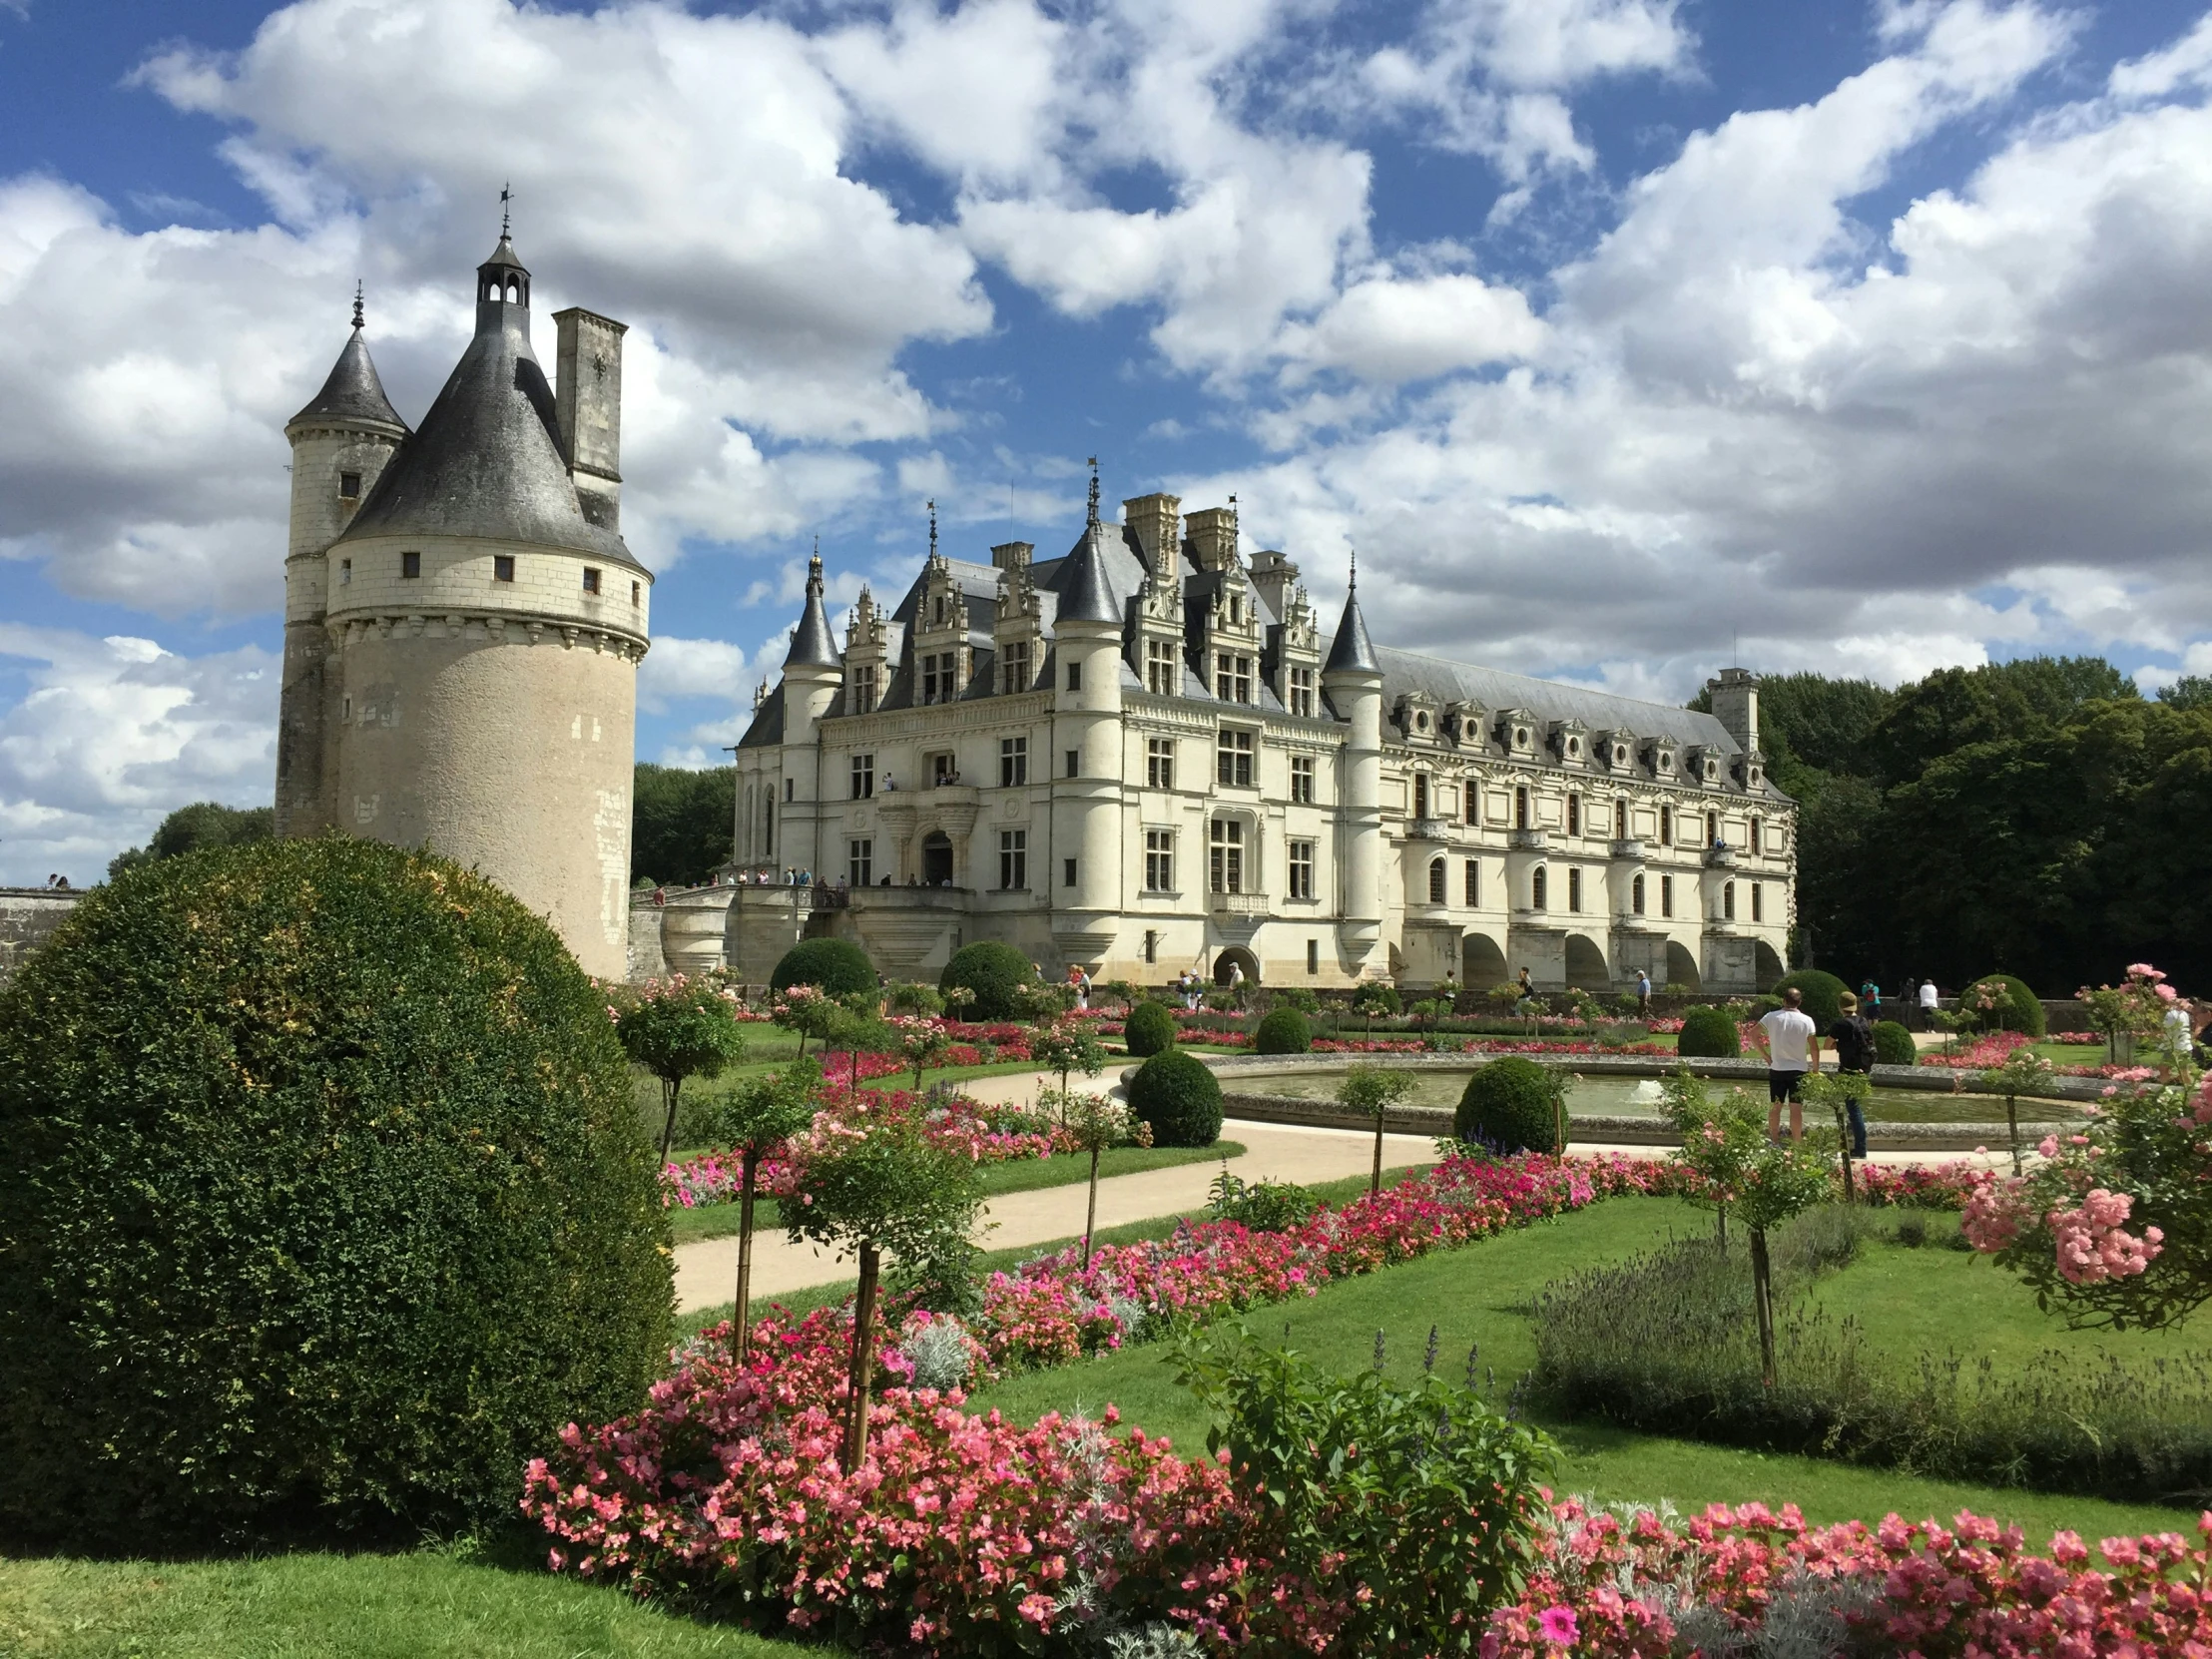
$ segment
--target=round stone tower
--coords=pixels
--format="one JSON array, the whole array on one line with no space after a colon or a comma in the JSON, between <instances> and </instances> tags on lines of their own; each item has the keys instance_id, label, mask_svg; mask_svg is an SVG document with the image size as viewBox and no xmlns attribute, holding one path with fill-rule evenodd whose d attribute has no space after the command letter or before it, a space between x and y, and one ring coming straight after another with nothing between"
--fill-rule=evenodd
<instances>
[{"instance_id":1,"label":"round stone tower","mask_svg":"<svg viewBox=\"0 0 2212 1659\"><path fill-rule=\"evenodd\" d=\"M1350 723L1351 732L1343 750L1342 921L1339 932L1348 967L1360 974L1381 936L1383 905L1382 878L1385 851L1382 818L1382 714L1383 673L1358 603L1356 573L1348 588L1347 602L1321 680L1332 702Z\"/></svg>"},{"instance_id":2,"label":"round stone tower","mask_svg":"<svg viewBox=\"0 0 2212 1659\"><path fill-rule=\"evenodd\" d=\"M282 831L307 834L323 828L434 850L476 867L549 919L589 973L620 979L626 970L636 668L648 646L650 576L619 537L620 324L579 309L558 313L560 388L550 386L530 344L529 277L505 234L478 276L475 336L414 434L398 429L380 469L362 460L359 503L319 554L307 555L318 529L300 520L329 496L295 459L293 557L287 568L287 630L325 641L320 689L321 764L311 792L297 765L279 775ZM306 674L295 699L288 644L283 727L309 729ZM350 468L315 451L314 466ZM314 404L291 424L303 434Z\"/></svg>"}]
</instances>

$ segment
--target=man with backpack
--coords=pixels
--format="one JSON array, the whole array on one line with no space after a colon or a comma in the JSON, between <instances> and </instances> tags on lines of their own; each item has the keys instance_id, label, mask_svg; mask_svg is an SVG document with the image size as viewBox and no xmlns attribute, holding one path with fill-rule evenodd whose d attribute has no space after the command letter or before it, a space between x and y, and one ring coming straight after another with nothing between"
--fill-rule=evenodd
<instances>
[{"instance_id":1,"label":"man with backpack","mask_svg":"<svg viewBox=\"0 0 2212 1659\"><path fill-rule=\"evenodd\" d=\"M1867 1080L1871 1088L1871 1071L1877 1054L1871 1021L1860 1011L1859 997L1846 990L1839 997L1840 1016L1830 1027L1828 1035L1837 1052L1839 1077L1854 1075ZM1852 1157L1863 1163L1868 1156L1866 1124L1862 1108L1862 1092L1855 1088L1848 1101L1849 1126L1853 1144Z\"/></svg>"}]
</instances>

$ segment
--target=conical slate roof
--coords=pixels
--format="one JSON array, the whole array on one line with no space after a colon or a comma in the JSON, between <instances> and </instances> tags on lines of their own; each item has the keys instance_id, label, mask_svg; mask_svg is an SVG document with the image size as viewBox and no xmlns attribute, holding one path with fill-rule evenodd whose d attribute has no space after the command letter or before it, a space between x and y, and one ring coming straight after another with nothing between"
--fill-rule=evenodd
<instances>
[{"instance_id":1,"label":"conical slate roof","mask_svg":"<svg viewBox=\"0 0 2212 1659\"><path fill-rule=\"evenodd\" d=\"M824 603L825 582L823 562L818 553L811 560L806 589L806 606L786 660L786 670L796 667L823 667L837 668L841 666Z\"/></svg>"},{"instance_id":2,"label":"conical slate roof","mask_svg":"<svg viewBox=\"0 0 2212 1659\"><path fill-rule=\"evenodd\" d=\"M1357 598L1356 578L1348 588L1347 601L1323 673L1358 673L1381 676L1382 671L1379 657L1368 632Z\"/></svg>"},{"instance_id":3,"label":"conical slate roof","mask_svg":"<svg viewBox=\"0 0 2212 1659\"><path fill-rule=\"evenodd\" d=\"M1125 604L1115 591L1107 563L1103 527L1094 516L1067 557L1057 583L1056 625L1073 622L1123 624L1125 620Z\"/></svg>"},{"instance_id":4,"label":"conical slate roof","mask_svg":"<svg viewBox=\"0 0 2212 1659\"><path fill-rule=\"evenodd\" d=\"M585 519L558 442L554 393L531 347L528 302L479 297L476 334L412 438L401 445L339 541L411 535L463 536L523 542L595 554L626 565L637 564L618 535ZM479 288L493 271L526 276L504 235L495 254L479 271Z\"/></svg>"},{"instance_id":5,"label":"conical slate roof","mask_svg":"<svg viewBox=\"0 0 2212 1659\"><path fill-rule=\"evenodd\" d=\"M358 423L387 428L402 436L409 430L389 402L365 343L361 325L357 322L319 392L287 422L287 426L305 424Z\"/></svg>"}]
</instances>

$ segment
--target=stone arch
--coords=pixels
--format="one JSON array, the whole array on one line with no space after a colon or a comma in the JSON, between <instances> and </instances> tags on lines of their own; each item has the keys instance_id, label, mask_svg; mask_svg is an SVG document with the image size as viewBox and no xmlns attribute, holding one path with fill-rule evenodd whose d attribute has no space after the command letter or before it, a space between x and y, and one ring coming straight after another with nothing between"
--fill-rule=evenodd
<instances>
[{"instance_id":1,"label":"stone arch","mask_svg":"<svg viewBox=\"0 0 2212 1659\"><path fill-rule=\"evenodd\" d=\"M1241 946L1230 946L1222 949L1216 957L1212 971L1214 983L1223 986L1229 985L1232 966L1242 966L1246 986L1257 986L1260 982L1260 964L1253 952Z\"/></svg>"},{"instance_id":2,"label":"stone arch","mask_svg":"<svg viewBox=\"0 0 2212 1659\"><path fill-rule=\"evenodd\" d=\"M924 885L934 887L948 885L952 881L954 853L950 836L940 828L933 828L923 834L920 841L921 880Z\"/></svg>"},{"instance_id":3,"label":"stone arch","mask_svg":"<svg viewBox=\"0 0 2212 1659\"><path fill-rule=\"evenodd\" d=\"M1588 936L1578 933L1567 933L1564 943L1565 982L1569 987L1594 992L1611 990L1611 976L1602 949Z\"/></svg>"},{"instance_id":4,"label":"stone arch","mask_svg":"<svg viewBox=\"0 0 2212 1659\"><path fill-rule=\"evenodd\" d=\"M1785 976L1786 968L1780 956L1768 941L1761 939L1755 941L1755 988L1763 994Z\"/></svg>"},{"instance_id":5,"label":"stone arch","mask_svg":"<svg viewBox=\"0 0 2212 1659\"><path fill-rule=\"evenodd\" d=\"M1667 944L1666 982L1686 984L1693 995L1702 992L1702 978L1694 954L1684 945L1678 941L1670 939Z\"/></svg>"},{"instance_id":6,"label":"stone arch","mask_svg":"<svg viewBox=\"0 0 2212 1659\"><path fill-rule=\"evenodd\" d=\"M1462 983L1468 991L1481 992L1512 978L1504 951L1497 941L1486 933L1470 930L1462 936Z\"/></svg>"}]
</instances>

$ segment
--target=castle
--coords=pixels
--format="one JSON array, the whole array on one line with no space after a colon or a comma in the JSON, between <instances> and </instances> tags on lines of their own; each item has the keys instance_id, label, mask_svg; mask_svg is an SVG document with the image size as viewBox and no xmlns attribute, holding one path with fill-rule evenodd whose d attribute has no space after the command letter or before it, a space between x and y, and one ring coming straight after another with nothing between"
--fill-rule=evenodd
<instances>
[{"instance_id":1,"label":"castle","mask_svg":"<svg viewBox=\"0 0 2212 1659\"><path fill-rule=\"evenodd\" d=\"M1638 974L1711 992L1754 991L1782 975L1794 904L1794 804L1768 780L1758 738L1758 679L1734 668L1710 682L1711 715L1635 701L1375 646L1353 587L1334 633L1323 633L1295 565L1278 550L1241 556L1235 505L1191 511L1164 493L1124 501L1122 525L1101 522L1095 475L1087 525L1065 557L1038 562L1026 541L992 547L987 565L931 549L917 580L887 613L863 589L838 647L818 555L781 678L737 747L734 884L697 889L640 912L645 967L729 965L756 980L805 932L853 936L887 974L930 975L965 941L1002 938L1055 972L1079 963L1097 978L1158 983L1187 969L1213 979L1337 988L1367 977L1487 988L1527 969L1538 986L1625 989Z\"/></svg>"},{"instance_id":2,"label":"castle","mask_svg":"<svg viewBox=\"0 0 2212 1659\"><path fill-rule=\"evenodd\" d=\"M579 308L556 313L558 385L551 387L530 343L530 278L504 229L494 254L478 269L474 336L417 430L410 430L388 402L366 347L358 298L351 333L320 392L286 424L292 455L283 660L276 792L276 832L304 836L332 830L431 849L476 867L551 921L588 972L619 979L626 969L636 671L648 647L651 578L618 533L622 324Z\"/></svg>"}]
</instances>

